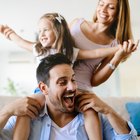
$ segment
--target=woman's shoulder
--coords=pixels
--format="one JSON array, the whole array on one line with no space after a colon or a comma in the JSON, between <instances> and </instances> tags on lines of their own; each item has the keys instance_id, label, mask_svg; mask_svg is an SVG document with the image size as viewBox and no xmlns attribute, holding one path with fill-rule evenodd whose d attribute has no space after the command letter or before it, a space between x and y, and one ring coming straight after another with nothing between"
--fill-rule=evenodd
<instances>
[{"instance_id":1,"label":"woman's shoulder","mask_svg":"<svg viewBox=\"0 0 140 140\"><path fill-rule=\"evenodd\" d=\"M79 23L80 24L85 21L87 21L83 18L76 18L70 22L69 27L72 28L75 24Z\"/></svg>"}]
</instances>

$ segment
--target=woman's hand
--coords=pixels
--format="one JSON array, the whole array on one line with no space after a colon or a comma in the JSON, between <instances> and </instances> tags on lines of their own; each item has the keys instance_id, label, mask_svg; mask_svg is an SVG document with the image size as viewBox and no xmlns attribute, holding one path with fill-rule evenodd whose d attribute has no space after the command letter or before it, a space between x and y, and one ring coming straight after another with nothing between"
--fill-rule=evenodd
<instances>
[{"instance_id":1,"label":"woman's hand","mask_svg":"<svg viewBox=\"0 0 140 140\"><path fill-rule=\"evenodd\" d=\"M137 42L138 43L135 43L131 40L127 40L129 41L124 41L122 46L120 43L119 48L119 50L114 54L122 60L122 61L126 60L126 57L127 59L129 55L130 56L132 52L136 51L139 43L139 39Z\"/></svg>"}]
</instances>

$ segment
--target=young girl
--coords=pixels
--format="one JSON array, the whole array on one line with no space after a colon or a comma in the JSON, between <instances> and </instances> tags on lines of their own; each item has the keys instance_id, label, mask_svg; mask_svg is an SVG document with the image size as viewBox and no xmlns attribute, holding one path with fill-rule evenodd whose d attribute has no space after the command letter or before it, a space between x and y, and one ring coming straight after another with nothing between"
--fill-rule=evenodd
<instances>
[{"instance_id":1,"label":"young girl","mask_svg":"<svg viewBox=\"0 0 140 140\"><path fill-rule=\"evenodd\" d=\"M11 29L7 26L5 26L1 25L1 32L9 39L15 42L17 45L22 47L28 50L33 52L33 53L36 57L38 62L43 58L51 54L57 53L61 53L65 54L68 58L74 62L77 59L93 59L105 57L109 55L113 55L115 52L119 51L123 51L123 48L120 44L119 47L105 48L96 49L92 50L79 50L78 48L74 48L76 47L71 35L67 24L64 18L60 15L56 13L49 13L42 16L39 21L39 29L38 42L32 42L25 40L19 36ZM100 121L99 122L98 114L93 110L88 110L84 112L85 120L85 127L90 140L101 140ZM28 139L29 133L29 126L30 118L26 117L20 118L19 116L17 119L17 124L15 128L15 132L13 138L14 140L18 139L22 140L23 139ZM38 100L40 97L41 99L43 95L39 94L41 95L33 95L34 98ZM137 47L131 47L130 49L134 51ZM22 132L23 136L21 134L21 129L25 131L25 133L23 133ZM43 105L42 98L40 102L41 104L42 102ZM94 126L98 126L99 127L94 127ZM22 127L24 126L25 128Z\"/></svg>"}]
</instances>

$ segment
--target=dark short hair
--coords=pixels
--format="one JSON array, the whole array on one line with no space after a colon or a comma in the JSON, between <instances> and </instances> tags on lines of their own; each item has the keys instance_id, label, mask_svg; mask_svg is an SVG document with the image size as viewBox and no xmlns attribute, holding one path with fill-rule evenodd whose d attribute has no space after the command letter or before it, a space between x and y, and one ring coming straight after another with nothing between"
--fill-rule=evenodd
<instances>
[{"instance_id":1,"label":"dark short hair","mask_svg":"<svg viewBox=\"0 0 140 140\"><path fill-rule=\"evenodd\" d=\"M55 53L57 54L50 55L42 59L38 67L37 68L36 72L36 76L38 83L41 81L47 84L49 84L49 75L50 77L49 72L54 66L61 64L66 64L71 65L72 63L66 56L61 53Z\"/></svg>"}]
</instances>

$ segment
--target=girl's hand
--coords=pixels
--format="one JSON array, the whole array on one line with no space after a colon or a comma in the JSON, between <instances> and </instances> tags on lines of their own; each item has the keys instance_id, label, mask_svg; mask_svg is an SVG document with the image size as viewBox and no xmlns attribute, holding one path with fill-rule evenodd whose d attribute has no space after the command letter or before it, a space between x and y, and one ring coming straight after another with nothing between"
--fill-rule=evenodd
<instances>
[{"instance_id":1,"label":"girl's hand","mask_svg":"<svg viewBox=\"0 0 140 140\"><path fill-rule=\"evenodd\" d=\"M0 32L2 32L3 25L0 25Z\"/></svg>"},{"instance_id":2,"label":"girl's hand","mask_svg":"<svg viewBox=\"0 0 140 140\"><path fill-rule=\"evenodd\" d=\"M11 28L6 25L1 25L0 30L0 31L6 38L10 40L10 35L13 33L15 33Z\"/></svg>"}]
</instances>

